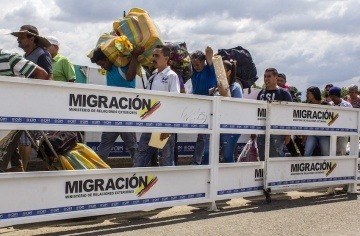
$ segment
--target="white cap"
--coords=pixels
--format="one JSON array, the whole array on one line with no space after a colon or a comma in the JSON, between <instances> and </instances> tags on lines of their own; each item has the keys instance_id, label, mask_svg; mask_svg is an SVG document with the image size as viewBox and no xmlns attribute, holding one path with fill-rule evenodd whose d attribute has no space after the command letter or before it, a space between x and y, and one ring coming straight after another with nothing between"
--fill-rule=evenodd
<instances>
[{"instance_id":1,"label":"white cap","mask_svg":"<svg viewBox=\"0 0 360 236\"><path fill-rule=\"evenodd\" d=\"M53 45L55 45L59 46L59 42L57 38L53 36L49 36L47 37L46 37L49 42Z\"/></svg>"}]
</instances>

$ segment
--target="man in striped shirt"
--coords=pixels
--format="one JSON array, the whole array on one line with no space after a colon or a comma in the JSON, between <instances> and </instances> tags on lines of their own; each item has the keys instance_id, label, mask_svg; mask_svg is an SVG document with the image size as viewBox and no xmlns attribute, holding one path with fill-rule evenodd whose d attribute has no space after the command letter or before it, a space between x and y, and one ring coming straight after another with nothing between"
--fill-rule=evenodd
<instances>
[{"instance_id":1,"label":"man in striped shirt","mask_svg":"<svg viewBox=\"0 0 360 236\"><path fill-rule=\"evenodd\" d=\"M27 78L31 76L37 79L41 79L46 80L48 76L48 73L43 69L32 62L15 53L7 53L0 49L0 75L3 76L23 76Z\"/></svg>"},{"instance_id":2,"label":"man in striped shirt","mask_svg":"<svg viewBox=\"0 0 360 236\"><path fill-rule=\"evenodd\" d=\"M48 77L48 73L43 69L32 62L25 59L18 54L14 53L7 53L0 49L0 76L21 76L28 77L32 76L33 78L46 80ZM0 140L0 149L2 150L0 154L0 171L24 171L22 161L17 149L19 139L23 131L17 130L12 130L4 139ZM6 169L8 166L10 159L11 161L11 169Z\"/></svg>"}]
</instances>

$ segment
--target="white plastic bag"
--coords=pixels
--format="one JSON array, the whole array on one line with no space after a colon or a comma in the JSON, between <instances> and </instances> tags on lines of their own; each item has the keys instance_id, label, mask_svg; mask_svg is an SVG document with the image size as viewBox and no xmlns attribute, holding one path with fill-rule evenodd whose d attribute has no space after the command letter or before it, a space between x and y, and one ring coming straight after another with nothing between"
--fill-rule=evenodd
<instances>
[{"instance_id":1,"label":"white plastic bag","mask_svg":"<svg viewBox=\"0 0 360 236\"><path fill-rule=\"evenodd\" d=\"M258 153L258 149L257 144L255 139L250 139L246 144L244 147L237 160L237 162L255 162L259 161Z\"/></svg>"},{"instance_id":2,"label":"white plastic bag","mask_svg":"<svg viewBox=\"0 0 360 236\"><path fill-rule=\"evenodd\" d=\"M185 89L185 92L188 94L192 94L193 93L192 86L192 82L190 78L184 85Z\"/></svg>"}]
</instances>

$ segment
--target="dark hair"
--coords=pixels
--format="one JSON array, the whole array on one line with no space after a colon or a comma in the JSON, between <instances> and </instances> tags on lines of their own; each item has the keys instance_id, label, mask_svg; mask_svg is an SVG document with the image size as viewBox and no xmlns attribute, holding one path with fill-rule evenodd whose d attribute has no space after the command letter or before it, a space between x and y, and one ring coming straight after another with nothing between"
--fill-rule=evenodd
<instances>
[{"instance_id":1,"label":"dark hair","mask_svg":"<svg viewBox=\"0 0 360 236\"><path fill-rule=\"evenodd\" d=\"M97 48L93 51L93 55L91 59L90 59L92 63L96 63L101 60L105 60L107 59L106 55L102 52L100 48L99 47Z\"/></svg>"},{"instance_id":2,"label":"dark hair","mask_svg":"<svg viewBox=\"0 0 360 236\"><path fill-rule=\"evenodd\" d=\"M195 51L190 55L190 59L193 60L198 59L200 61L205 61L206 59L205 54L201 51L197 50Z\"/></svg>"},{"instance_id":3,"label":"dark hair","mask_svg":"<svg viewBox=\"0 0 360 236\"><path fill-rule=\"evenodd\" d=\"M286 75L283 73L279 73L278 76L279 77L283 78L285 81L286 83Z\"/></svg>"},{"instance_id":4,"label":"dark hair","mask_svg":"<svg viewBox=\"0 0 360 236\"><path fill-rule=\"evenodd\" d=\"M236 61L230 60L232 61L224 60L223 63L225 70L225 71L229 71L229 70L231 71L230 78L230 83L228 84L232 85L235 81L236 83Z\"/></svg>"},{"instance_id":5,"label":"dark hair","mask_svg":"<svg viewBox=\"0 0 360 236\"><path fill-rule=\"evenodd\" d=\"M169 47L165 45L156 45L156 48L158 48L162 50L163 55L170 58L170 55L171 51Z\"/></svg>"},{"instance_id":6,"label":"dark hair","mask_svg":"<svg viewBox=\"0 0 360 236\"><path fill-rule=\"evenodd\" d=\"M22 25L20 28L20 30L26 30L36 35L39 35L39 31L38 31L37 27L36 27L32 25ZM34 42L37 46L39 43L39 39L33 35L29 34L27 34L27 38L35 37L34 38Z\"/></svg>"},{"instance_id":7,"label":"dark hair","mask_svg":"<svg viewBox=\"0 0 360 236\"><path fill-rule=\"evenodd\" d=\"M326 88L330 88L333 87L333 84L328 84L324 87Z\"/></svg>"},{"instance_id":8,"label":"dark hair","mask_svg":"<svg viewBox=\"0 0 360 236\"><path fill-rule=\"evenodd\" d=\"M329 89L333 87L333 84L328 84L325 86L324 93L325 97L327 98L329 96L326 90L328 87Z\"/></svg>"},{"instance_id":9,"label":"dark hair","mask_svg":"<svg viewBox=\"0 0 360 236\"><path fill-rule=\"evenodd\" d=\"M312 87L307 88L307 91L312 93L314 96L314 97L317 101L321 101L321 92L319 88L314 86L310 86Z\"/></svg>"},{"instance_id":10,"label":"dark hair","mask_svg":"<svg viewBox=\"0 0 360 236\"><path fill-rule=\"evenodd\" d=\"M267 72L273 72L271 73L275 76L278 76L278 71L274 68L268 68L264 71Z\"/></svg>"}]
</instances>

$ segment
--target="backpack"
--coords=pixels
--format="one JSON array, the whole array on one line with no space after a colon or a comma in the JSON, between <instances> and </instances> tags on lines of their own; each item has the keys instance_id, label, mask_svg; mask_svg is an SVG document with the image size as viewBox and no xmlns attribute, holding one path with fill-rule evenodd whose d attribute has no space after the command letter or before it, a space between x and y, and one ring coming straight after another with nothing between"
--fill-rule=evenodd
<instances>
[{"instance_id":1,"label":"backpack","mask_svg":"<svg viewBox=\"0 0 360 236\"><path fill-rule=\"evenodd\" d=\"M67 152L71 149L76 145L78 141L78 137L77 132L67 131L49 131L49 132L45 134L52 147L54 151L58 154L63 154ZM40 139L40 144L39 144L43 149L46 155L52 159L51 157L54 157L54 154L50 147L45 140L44 136L43 138ZM39 157L43 159L46 158L41 155Z\"/></svg>"},{"instance_id":2,"label":"backpack","mask_svg":"<svg viewBox=\"0 0 360 236\"><path fill-rule=\"evenodd\" d=\"M252 57L249 51L240 46L237 46L237 47L229 49L219 49L218 51L218 55L220 55L223 59L224 60L236 60L237 64L236 69L236 77L241 81L243 89L247 88L251 88L251 87L258 79L257 74L257 70L252 58Z\"/></svg>"}]
</instances>

